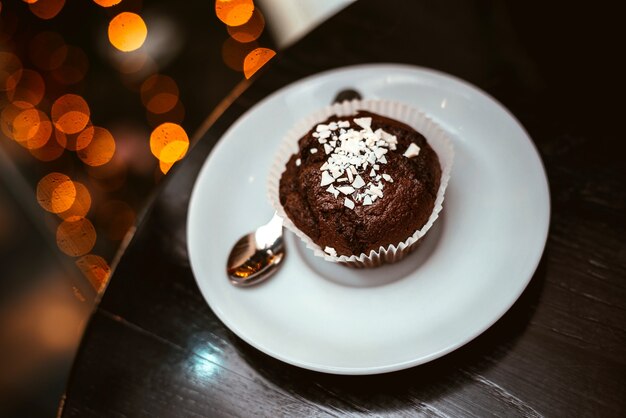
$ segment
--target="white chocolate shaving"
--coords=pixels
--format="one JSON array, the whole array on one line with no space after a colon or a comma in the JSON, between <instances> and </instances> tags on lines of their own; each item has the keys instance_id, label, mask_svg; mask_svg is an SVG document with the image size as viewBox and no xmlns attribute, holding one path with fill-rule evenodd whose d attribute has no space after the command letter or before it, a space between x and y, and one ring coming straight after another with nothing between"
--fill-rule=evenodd
<instances>
[{"instance_id":1,"label":"white chocolate shaving","mask_svg":"<svg viewBox=\"0 0 626 418\"><path fill-rule=\"evenodd\" d=\"M414 143L411 143L407 149L404 153L403 156L410 158L418 156L421 148Z\"/></svg>"}]
</instances>

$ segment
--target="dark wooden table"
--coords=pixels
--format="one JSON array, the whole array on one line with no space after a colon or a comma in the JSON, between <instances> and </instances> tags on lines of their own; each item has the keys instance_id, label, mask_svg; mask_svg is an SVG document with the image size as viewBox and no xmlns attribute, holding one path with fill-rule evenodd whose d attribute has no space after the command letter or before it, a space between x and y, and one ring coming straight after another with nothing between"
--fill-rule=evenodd
<instances>
[{"instance_id":1,"label":"dark wooden table","mask_svg":"<svg viewBox=\"0 0 626 418\"><path fill-rule=\"evenodd\" d=\"M623 133L624 107L614 105L623 73L613 58L622 52L617 43L624 39L616 11L567 4L482 1L396 1L360 0L320 26L301 41L281 54L216 122L163 187L122 258L83 339L61 409L63 417L339 416L364 414L402 416L624 416L626 412L626 150ZM551 189L552 219L546 250L530 285L508 313L485 333L458 350L438 360L409 370L374 376L334 376L295 368L265 355L240 340L219 321L202 298L190 270L186 249L185 226L189 194L201 165L221 134L246 110L273 91L304 76L335 67L368 62L402 62L433 68L461 77L490 93L514 113L532 136L546 167Z\"/></svg>"}]
</instances>

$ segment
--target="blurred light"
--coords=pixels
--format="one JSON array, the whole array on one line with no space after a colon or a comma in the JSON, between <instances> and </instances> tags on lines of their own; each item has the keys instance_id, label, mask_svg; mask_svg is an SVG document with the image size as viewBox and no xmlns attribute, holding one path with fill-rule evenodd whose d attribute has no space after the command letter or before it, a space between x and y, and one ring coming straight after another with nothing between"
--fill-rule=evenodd
<instances>
[{"instance_id":1,"label":"blurred light","mask_svg":"<svg viewBox=\"0 0 626 418\"><path fill-rule=\"evenodd\" d=\"M185 115L185 110L184 106L181 101L178 101L174 107L169 111L165 113L160 114L147 111L147 119L150 126L157 126L167 122L181 124L184 119Z\"/></svg>"},{"instance_id":2,"label":"blurred light","mask_svg":"<svg viewBox=\"0 0 626 418\"><path fill-rule=\"evenodd\" d=\"M153 155L157 157L161 161L167 163L173 163L183 158L189 146L189 140L185 131L180 125L172 123L163 123L154 129L150 137L150 148Z\"/></svg>"},{"instance_id":3,"label":"blurred light","mask_svg":"<svg viewBox=\"0 0 626 418\"><path fill-rule=\"evenodd\" d=\"M59 249L69 256L79 256L87 254L94 247L96 240L96 233L94 225L85 217L81 218L63 221L57 228L56 239Z\"/></svg>"},{"instance_id":4,"label":"blurred light","mask_svg":"<svg viewBox=\"0 0 626 418\"><path fill-rule=\"evenodd\" d=\"M245 24L251 17L254 10L254 5L252 0L216 0L215 5L215 11L218 18L224 23L229 26L239 26Z\"/></svg>"},{"instance_id":5,"label":"blurred light","mask_svg":"<svg viewBox=\"0 0 626 418\"><path fill-rule=\"evenodd\" d=\"M51 60L55 63L61 61L62 63L60 66L53 70L52 75L54 79L63 84L75 84L83 80L88 70L89 66L88 58L84 51L79 47L68 45L64 45L57 49L51 56Z\"/></svg>"},{"instance_id":6,"label":"blurred light","mask_svg":"<svg viewBox=\"0 0 626 418\"><path fill-rule=\"evenodd\" d=\"M165 113L173 109L177 105L179 94L179 89L176 83L171 77L159 74L155 74L147 79L142 84L140 89L142 102L149 112L160 114Z\"/></svg>"},{"instance_id":7,"label":"blurred light","mask_svg":"<svg viewBox=\"0 0 626 418\"><path fill-rule=\"evenodd\" d=\"M18 70L6 79L6 91L7 97L11 102L18 101L24 101L36 105L40 103L44 96L45 90L45 86L44 81L40 74L32 70Z\"/></svg>"},{"instance_id":8,"label":"blurred light","mask_svg":"<svg viewBox=\"0 0 626 418\"><path fill-rule=\"evenodd\" d=\"M22 69L22 64L19 58L15 55L9 52L0 52L0 91L7 91L7 82L10 77Z\"/></svg>"},{"instance_id":9,"label":"blurred light","mask_svg":"<svg viewBox=\"0 0 626 418\"><path fill-rule=\"evenodd\" d=\"M194 353L190 355L191 369L198 378L205 380L215 379L215 375L221 371L221 358L218 354L220 350L207 343L208 348L200 347L194 347Z\"/></svg>"},{"instance_id":10,"label":"blurred light","mask_svg":"<svg viewBox=\"0 0 626 418\"><path fill-rule=\"evenodd\" d=\"M30 117L33 119L24 126L22 128L17 120L20 119L20 116L17 117L13 127L14 131L19 130L26 132L26 136L23 140L19 140L17 134L14 139L19 142L23 146L29 150L33 150L41 148L49 141L52 133L52 125L46 114L40 110L30 109L21 113L27 112L36 111L38 115Z\"/></svg>"},{"instance_id":11,"label":"blurred light","mask_svg":"<svg viewBox=\"0 0 626 418\"><path fill-rule=\"evenodd\" d=\"M151 59L148 54L143 51L133 51L126 53L119 53L120 55L115 57L115 61L119 71L125 74L131 74L139 72L147 66L149 66L152 68L157 68L152 59Z\"/></svg>"},{"instance_id":12,"label":"blurred light","mask_svg":"<svg viewBox=\"0 0 626 418\"><path fill-rule=\"evenodd\" d=\"M259 38L265 26L265 20L259 9L255 9L250 19L244 24L240 26L227 26L227 30L230 36L240 43L248 43L254 41Z\"/></svg>"},{"instance_id":13,"label":"blurred light","mask_svg":"<svg viewBox=\"0 0 626 418\"><path fill-rule=\"evenodd\" d=\"M164 163L173 163L183 158L187 151L189 146L188 140L186 141L175 141L170 143L165 146L161 152L160 157L160 161Z\"/></svg>"},{"instance_id":14,"label":"blurred light","mask_svg":"<svg viewBox=\"0 0 626 418\"><path fill-rule=\"evenodd\" d=\"M149 14L144 15L145 20L149 22L150 30L150 35L146 40L142 48L155 62L159 68L164 68L173 60L177 57L185 45L185 40L187 32L181 25L182 22L170 14L160 13L154 11Z\"/></svg>"},{"instance_id":15,"label":"blurred light","mask_svg":"<svg viewBox=\"0 0 626 418\"><path fill-rule=\"evenodd\" d=\"M244 61L247 55L258 47L258 42L242 43L238 42L232 38L228 37L224 42L222 46L222 58L225 64L230 68L236 71L243 71L244 65Z\"/></svg>"},{"instance_id":16,"label":"blurred light","mask_svg":"<svg viewBox=\"0 0 626 418\"><path fill-rule=\"evenodd\" d=\"M110 47L109 42L100 42L101 53L117 67L123 74L132 74L131 82L141 82L149 76L157 72L159 68L166 68L171 61L177 57L185 44L186 31L181 27L181 23L170 15L154 11L141 16L150 28L150 34L140 48L129 52ZM127 8L129 4L125 3L123 7Z\"/></svg>"},{"instance_id":17,"label":"blurred light","mask_svg":"<svg viewBox=\"0 0 626 418\"><path fill-rule=\"evenodd\" d=\"M115 153L112 159L107 163L103 165L93 167L91 166L85 167L89 176L97 180L105 180L109 179L113 177L126 177L126 165L124 161Z\"/></svg>"},{"instance_id":18,"label":"blurred light","mask_svg":"<svg viewBox=\"0 0 626 418\"><path fill-rule=\"evenodd\" d=\"M54 213L60 213L68 210L73 204L76 198L76 189L73 182L67 175L58 172L54 172L47 175L40 180L38 184L36 193L38 202L46 211Z\"/></svg>"},{"instance_id":19,"label":"blurred light","mask_svg":"<svg viewBox=\"0 0 626 418\"><path fill-rule=\"evenodd\" d=\"M39 111L34 108L30 108L21 111L14 119L12 125L12 136L15 141L20 142L26 141L32 137L37 132L33 132L34 127L38 126L40 120L39 117Z\"/></svg>"},{"instance_id":20,"label":"blurred light","mask_svg":"<svg viewBox=\"0 0 626 418\"><path fill-rule=\"evenodd\" d=\"M251 52L247 55L244 61L244 73L245 77L249 79L253 75L264 65L272 58L276 55L275 51L267 48L257 48Z\"/></svg>"},{"instance_id":21,"label":"blurred light","mask_svg":"<svg viewBox=\"0 0 626 418\"><path fill-rule=\"evenodd\" d=\"M90 142L86 147L79 150L77 152L78 157L86 164L90 166L100 166L109 162L112 158L115 152L115 141L112 135L107 129L101 127L93 126L85 129L79 136L78 142L80 142L82 136L90 137Z\"/></svg>"},{"instance_id":22,"label":"blurred light","mask_svg":"<svg viewBox=\"0 0 626 418\"><path fill-rule=\"evenodd\" d=\"M111 7L116 5L120 3L123 0L93 0L95 3L103 7Z\"/></svg>"},{"instance_id":23,"label":"blurred light","mask_svg":"<svg viewBox=\"0 0 626 418\"><path fill-rule=\"evenodd\" d=\"M71 207L65 211L56 214L64 220L72 221L86 216L90 209L92 201L91 196L88 190L85 185L79 182L73 182L74 186L76 190L76 197Z\"/></svg>"},{"instance_id":24,"label":"blurred light","mask_svg":"<svg viewBox=\"0 0 626 418\"><path fill-rule=\"evenodd\" d=\"M53 70L60 67L64 62L66 60L68 49L62 47L66 46L63 38L58 34L54 32L41 32L30 41L29 48L29 56L31 61L40 69L48 71Z\"/></svg>"},{"instance_id":25,"label":"blurred light","mask_svg":"<svg viewBox=\"0 0 626 418\"><path fill-rule=\"evenodd\" d=\"M52 124L49 119L47 115L43 112L39 110L39 121L38 125L34 128L35 130L34 134L27 140L26 147L30 150L38 149L43 147L49 142L53 129Z\"/></svg>"},{"instance_id":26,"label":"blurred light","mask_svg":"<svg viewBox=\"0 0 626 418\"><path fill-rule=\"evenodd\" d=\"M103 291L108 279L110 275L110 268L107 262L102 257L92 254L88 254L76 260L76 264L95 289L99 292Z\"/></svg>"},{"instance_id":27,"label":"blurred light","mask_svg":"<svg viewBox=\"0 0 626 418\"><path fill-rule=\"evenodd\" d=\"M114 47L122 51L126 52L135 50L141 47L146 39L147 35L147 28L142 18L138 14L127 12L122 12L111 20L109 24L108 31L109 40Z\"/></svg>"},{"instance_id":28,"label":"blurred light","mask_svg":"<svg viewBox=\"0 0 626 418\"><path fill-rule=\"evenodd\" d=\"M80 96L73 94L66 94L57 99L52 106L51 117L56 129L67 134L73 134L82 131L86 126L89 121L90 111L86 101Z\"/></svg>"},{"instance_id":29,"label":"blurred light","mask_svg":"<svg viewBox=\"0 0 626 418\"><path fill-rule=\"evenodd\" d=\"M40 18L46 20L54 18L57 14L61 11L65 4L65 0L37 0L37 1L29 5L31 12Z\"/></svg>"},{"instance_id":30,"label":"blurred light","mask_svg":"<svg viewBox=\"0 0 626 418\"><path fill-rule=\"evenodd\" d=\"M30 154L36 158L41 161L48 162L55 160L61 156L64 152L64 148L59 145L57 141L52 140L48 140L42 147L34 149L29 149ZM49 127L52 129L52 126Z\"/></svg>"},{"instance_id":31,"label":"blurred light","mask_svg":"<svg viewBox=\"0 0 626 418\"><path fill-rule=\"evenodd\" d=\"M21 0L24 2L29 4L33 4L37 2L39 0Z\"/></svg>"},{"instance_id":32,"label":"blurred light","mask_svg":"<svg viewBox=\"0 0 626 418\"><path fill-rule=\"evenodd\" d=\"M161 172L161 173L166 174L168 173L175 163L168 163L161 161L159 161L159 168Z\"/></svg>"},{"instance_id":33,"label":"blurred light","mask_svg":"<svg viewBox=\"0 0 626 418\"><path fill-rule=\"evenodd\" d=\"M42 303L35 309L38 314L36 320L32 321L38 336L37 343L43 345L48 349L60 352L73 349L78 344L81 337L81 322L82 316L75 307L63 301L59 300L55 301L50 300L46 303Z\"/></svg>"},{"instance_id":34,"label":"blurred light","mask_svg":"<svg viewBox=\"0 0 626 418\"><path fill-rule=\"evenodd\" d=\"M29 109L34 108L32 104L25 102L15 102L13 103L9 103L5 105L0 114L0 127L2 131L6 137L14 139L13 123L18 115L25 109Z\"/></svg>"},{"instance_id":35,"label":"blurred light","mask_svg":"<svg viewBox=\"0 0 626 418\"><path fill-rule=\"evenodd\" d=\"M117 241L122 240L130 228L134 225L136 217L134 210L125 202L118 200L114 200L103 203L98 209L96 222L103 227L106 232L107 237L112 240Z\"/></svg>"},{"instance_id":36,"label":"blurred light","mask_svg":"<svg viewBox=\"0 0 626 418\"><path fill-rule=\"evenodd\" d=\"M93 137L93 130L88 130L92 126L89 121L84 130L77 133L71 134L67 134L55 128L55 138L59 145L66 149L70 151L77 151L86 148L90 143Z\"/></svg>"}]
</instances>

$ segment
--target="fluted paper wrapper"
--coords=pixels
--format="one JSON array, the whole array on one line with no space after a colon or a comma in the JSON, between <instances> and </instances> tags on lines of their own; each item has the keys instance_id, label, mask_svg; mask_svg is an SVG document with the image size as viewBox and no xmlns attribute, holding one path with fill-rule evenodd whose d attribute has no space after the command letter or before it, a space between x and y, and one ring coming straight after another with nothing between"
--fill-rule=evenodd
<instances>
[{"instance_id":1,"label":"fluted paper wrapper","mask_svg":"<svg viewBox=\"0 0 626 418\"><path fill-rule=\"evenodd\" d=\"M399 261L418 247L420 240L432 226L440 214L453 163L454 151L448 134L436 123L422 111L398 102L383 100L353 100L328 106L300 121L286 134L279 148L269 174L268 183L268 194L270 202L278 214L283 218L284 226L296 234L316 255L330 262L343 263L347 266L361 268L366 267L370 268ZM442 171L442 176L433 211L425 225L410 236L405 241L380 248L376 251L349 256L331 256L303 232L295 226L285 212L279 198L279 182L288 161L292 155L298 152L298 140L314 127L332 115L345 116L352 116L359 110L365 110L403 122L422 134L438 156Z\"/></svg>"}]
</instances>

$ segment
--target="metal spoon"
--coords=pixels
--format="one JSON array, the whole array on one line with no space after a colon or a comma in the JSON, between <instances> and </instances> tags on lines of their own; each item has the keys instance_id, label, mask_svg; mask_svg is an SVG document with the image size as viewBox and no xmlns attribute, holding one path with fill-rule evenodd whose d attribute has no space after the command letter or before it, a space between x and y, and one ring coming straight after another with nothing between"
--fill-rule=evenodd
<instances>
[{"instance_id":1,"label":"metal spoon","mask_svg":"<svg viewBox=\"0 0 626 418\"><path fill-rule=\"evenodd\" d=\"M265 280L278 270L279 265L285 256L285 249L282 230L282 218L275 213L269 223L260 227L255 231L246 235L239 239L232 249L227 262L227 273L232 284L241 287L251 286Z\"/></svg>"},{"instance_id":2,"label":"metal spoon","mask_svg":"<svg viewBox=\"0 0 626 418\"><path fill-rule=\"evenodd\" d=\"M283 238L282 219L275 213L269 223L260 227L255 231L248 234L239 239L231 250L227 263L227 273L230 281L234 286L245 287L254 285L264 281L277 271L286 253ZM360 99L361 95L353 89L344 89L337 94L333 102L340 102L345 100Z\"/></svg>"}]
</instances>

